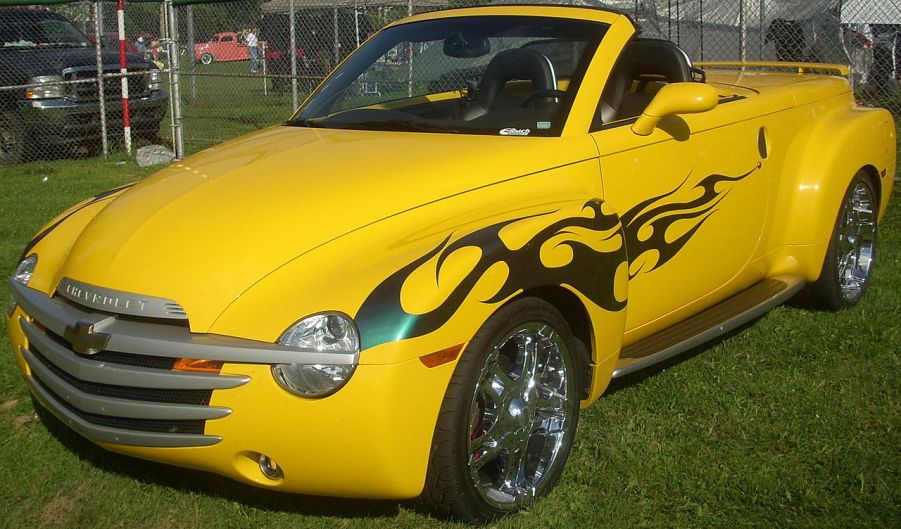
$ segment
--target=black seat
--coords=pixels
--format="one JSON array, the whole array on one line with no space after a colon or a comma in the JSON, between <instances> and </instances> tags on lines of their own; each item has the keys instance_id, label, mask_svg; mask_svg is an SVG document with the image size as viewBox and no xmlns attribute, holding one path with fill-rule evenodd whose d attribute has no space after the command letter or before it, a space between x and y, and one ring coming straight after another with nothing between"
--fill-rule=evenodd
<instances>
[{"instance_id":1,"label":"black seat","mask_svg":"<svg viewBox=\"0 0 901 529\"><path fill-rule=\"evenodd\" d=\"M556 78L553 65L548 57L537 50L526 48L515 48L502 51L495 55L488 64L480 82L475 99L469 106L463 119L469 120L479 117L490 111L497 98L502 92L506 83L512 80L527 80L532 82L532 91L547 90L552 90L557 88Z\"/></svg>"},{"instance_id":2,"label":"black seat","mask_svg":"<svg viewBox=\"0 0 901 529\"><path fill-rule=\"evenodd\" d=\"M634 39L625 48L615 64L602 95L595 118L604 123L636 116L642 112L653 96L642 91L642 82L651 80L669 83L691 81L691 63L686 53L675 44L669 41L657 39ZM640 87L638 92L630 91L635 80L639 82Z\"/></svg>"}]
</instances>

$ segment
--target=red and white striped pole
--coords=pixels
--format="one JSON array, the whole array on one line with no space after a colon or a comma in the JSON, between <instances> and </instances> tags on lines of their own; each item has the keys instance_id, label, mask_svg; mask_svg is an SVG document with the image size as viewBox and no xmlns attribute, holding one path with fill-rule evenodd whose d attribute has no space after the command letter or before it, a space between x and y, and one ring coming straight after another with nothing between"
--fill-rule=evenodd
<instances>
[{"instance_id":1,"label":"red and white striped pole","mask_svg":"<svg viewBox=\"0 0 901 529\"><path fill-rule=\"evenodd\" d=\"M124 5L125 0L117 0L117 14L119 45L119 61L121 78L122 118L124 139L126 151L130 156L132 149L132 142L130 120L128 86L125 32Z\"/></svg>"}]
</instances>

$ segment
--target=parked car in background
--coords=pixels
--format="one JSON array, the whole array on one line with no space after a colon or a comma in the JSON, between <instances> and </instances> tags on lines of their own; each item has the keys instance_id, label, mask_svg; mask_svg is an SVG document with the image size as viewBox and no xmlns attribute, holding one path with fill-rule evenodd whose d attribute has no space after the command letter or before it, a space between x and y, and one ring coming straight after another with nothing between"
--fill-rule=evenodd
<instances>
[{"instance_id":1,"label":"parked car in background","mask_svg":"<svg viewBox=\"0 0 901 529\"><path fill-rule=\"evenodd\" d=\"M100 112L95 45L62 15L42 10L0 9L0 82L8 86L29 85L25 89L0 91L0 164L19 163L30 153L42 148L67 153L80 146L93 147L100 145ZM136 138L156 139L166 108L167 95L161 88L158 68L133 52L126 55L129 71L147 74L128 77L132 133ZM114 137L122 134L121 78L108 78L103 82L108 132ZM119 72L119 49L106 48L100 53L104 73Z\"/></svg>"},{"instance_id":2,"label":"parked car in background","mask_svg":"<svg viewBox=\"0 0 901 529\"><path fill-rule=\"evenodd\" d=\"M855 105L846 66L781 63L710 63L698 66L673 42L638 37L635 23L622 13L586 7L501 5L421 14L389 25L346 59L286 122L202 151L137 183L91 197L58 217L28 243L9 285L14 298L7 322L15 360L36 400L76 432L107 449L145 459L214 472L269 490L348 497L420 498L436 515L482 523L519 510L552 490L572 449L581 410L598 400L610 382L733 331L799 294L811 306L835 311L856 305L870 286L879 223L887 210L896 168L895 124L888 111ZM370 90L371 77L388 64L400 75Z\"/></svg>"},{"instance_id":3,"label":"parked car in background","mask_svg":"<svg viewBox=\"0 0 901 529\"><path fill-rule=\"evenodd\" d=\"M194 50L195 60L204 64L210 64L214 62L241 61L250 59L248 48L246 44L241 38L240 33L230 32L221 32L213 35L209 42L194 44ZM266 45L265 42L260 41L260 47L265 49Z\"/></svg>"}]
</instances>

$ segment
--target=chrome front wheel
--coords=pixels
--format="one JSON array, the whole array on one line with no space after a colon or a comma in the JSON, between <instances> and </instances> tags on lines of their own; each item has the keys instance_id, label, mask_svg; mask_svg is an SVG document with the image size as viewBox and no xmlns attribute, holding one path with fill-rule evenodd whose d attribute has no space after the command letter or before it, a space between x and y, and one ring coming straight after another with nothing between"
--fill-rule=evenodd
<instances>
[{"instance_id":1,"label":"chrome front wheel","mask_svg":"<svg viewBox=\"0 0 901 529\"><path fill-rule=\"evenodd\" d=\"M581 380L579 367L586 362L582 347L559 312L546 302L535 298L524 298L506 305L487 321L468 344L451 378L436 427L426 484L421 499L434 514L471 522L486 522L521 509L552 490L570 452L578 421Z\"/></svg>"},{"instance_id":2,"label":"chrome front wheel","mask_svg":"<svg viewBox=\"0 0 901 529\"><path fill-rule=\"evenodd\" d=\"M545 322L528 322L518 326L501 340L488 354L471 400L467 464L473 484L486 503L498 509L507 510L526 504L534 498L558 461L570 423L574 420L573 401L568 378L572 376L572 368L565 359L570 356L566 343L558 331Z\"/></svg>"}]
</instances>

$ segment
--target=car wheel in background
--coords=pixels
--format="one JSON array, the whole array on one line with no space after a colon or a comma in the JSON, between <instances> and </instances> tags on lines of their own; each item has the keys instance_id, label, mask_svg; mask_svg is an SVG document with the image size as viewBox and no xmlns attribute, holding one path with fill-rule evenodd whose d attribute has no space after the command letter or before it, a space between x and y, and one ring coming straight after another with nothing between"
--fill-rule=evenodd
<instances>
[{"instance_id":1,"label":"car wheel in background","mask_svg":"<svg viewBox=\"0 0 901 529\"><path fill-rule=\"evenodd\" d=\"M214 60L213 56L209 53L203 53L200 59L200 62L205 65L207 65L211 64Z\"/></svg>"},{"instance_id":2,"label":"car wheel in background","mask_svg":"<svg viewBox=\"0 0 901 529\"><path fill-rule=\"evenodd\" d=\"M536 298L522 298L504 307L487 320L468 345L454 372L444 399L436 426L426 483L421 499L428 509L439 515L471 522L485 522L519 510L550 491L560 475L571 449L579 415L579 371L576 360L579 345L560 313L549 304Z\"/></svg>"},{"instance_id":3,"label":"car wheel in background","mask_svg":"<svg viewBox=\"0 0 901 529\"><path fill-rule=\"evenodd\" d=\"M22 119L16 111L9 110L0 112L0 165L9 164L14 164L22 162L24 157L26 136Z\"/></svg>"},{"instance_id":4,"label":"car wheel in background","mask_svg":"<svg viewBox=\"0 0 901 529\"><path fill-rule=\"evenodd\" d=\"M801 295L801 302L813 307L830 310L840 310L855 305L865 293L871 281L872 270L875 262L877 237L877 197L870 179L863 171L857 173L848 187L836 220L819 279L805 288Z\"/></svg>"}]
</instances>

